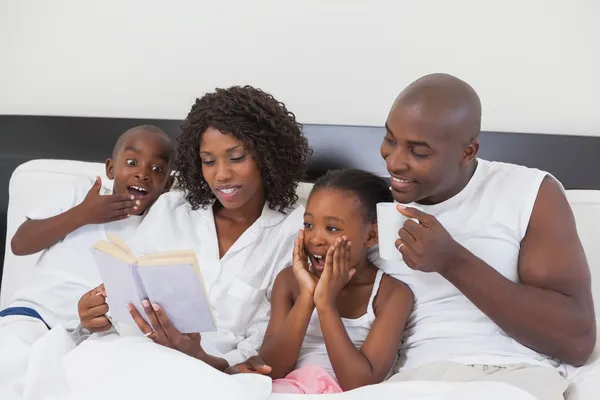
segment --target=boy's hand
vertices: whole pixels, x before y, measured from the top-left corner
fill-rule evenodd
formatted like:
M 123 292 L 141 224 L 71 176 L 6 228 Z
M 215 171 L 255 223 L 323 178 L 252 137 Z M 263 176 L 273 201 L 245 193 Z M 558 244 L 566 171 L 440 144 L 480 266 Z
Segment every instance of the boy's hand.
M 101 285 L 93 289 L 82 296 L 78 303 L 78 312 L 82 327 L 93 333 L 106 331 L 111 328 L 112 324 L 106 316 L 105 314 L 108 312 L 109 308 L 106 302 L 106 294 L 103 283 Z
M 120 220 L 127 218 L 136 212 L 140 203 L 139 200 L 135 200 L 133 196 L 128 194 L 123 194 L 101 195 L 100 191 L 102 184 L 101 178 L 97 176 L 96 181 L 86 196 L 84 200 L 78 207 L 85 225 L 90 224 L 100 224 Z

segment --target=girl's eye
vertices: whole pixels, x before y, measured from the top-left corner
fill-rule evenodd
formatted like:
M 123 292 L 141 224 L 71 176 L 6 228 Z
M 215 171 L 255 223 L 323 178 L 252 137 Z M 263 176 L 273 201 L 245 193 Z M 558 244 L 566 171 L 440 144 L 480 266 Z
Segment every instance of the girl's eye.
M 129 159 L 127 161 L 126 159 L 126 163 L 130 166 L 134 166 L 138 164 L 137 163 L 135 160 Z
M 158 173 L 163 171 L 162 167 L 157 166 L 153 166 L 155 167 L 152 167 L 153 172 L 157 172 Z
M 331 226 L 329 226 L 326 228 L 328 232 L 338 232 L 339 230 L 338 228 Z
M 303 224 L 305 229 L 309 229 L 312 228 L 312 224 L 304 222 L 306 223 Z

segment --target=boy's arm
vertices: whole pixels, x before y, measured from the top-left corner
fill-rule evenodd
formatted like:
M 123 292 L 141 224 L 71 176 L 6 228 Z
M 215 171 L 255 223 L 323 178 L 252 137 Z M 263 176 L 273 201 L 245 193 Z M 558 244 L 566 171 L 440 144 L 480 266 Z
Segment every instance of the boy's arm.
M 291 267 L 283 270 L 277 277 L 275 281 L 272 297 L 271 316 L 263 344 L 259 352 L 260 358 L 272 369 L 269 375 L 274 379 L 283 378 L 293 370 L 297 362 L 299 354 L 314 307 L 313 297 L 298 297 L 294 303 L 293 299 L 292 284 L 296 281 Z
M 393 366 L 402 337 L 405 325 L 412 310 L 413 302 L 413 295 L 409 288 L 403 283 L 384 275 L 381 284 L 376 300 L 376 318 L 370 331 L 360 350 L 356 349 L 347 333 L 337 309 L 331 308 L 318 310 L 320 322 L 329 358 L 341 388 L 345 391 L 368 385 L 382 382 Z
M 136 210 L 136 201 L 129 195 L 100 195 L 101 181 L 98 177 L 95 182 L 81 203 L 57 215 L 47 218 L 26 220 L 18 229 L 11 241 L 11 249 L 16 256 L 34 254 L 50 247 L 77 229 L 87 224 L 104 223 L 126 218 Z

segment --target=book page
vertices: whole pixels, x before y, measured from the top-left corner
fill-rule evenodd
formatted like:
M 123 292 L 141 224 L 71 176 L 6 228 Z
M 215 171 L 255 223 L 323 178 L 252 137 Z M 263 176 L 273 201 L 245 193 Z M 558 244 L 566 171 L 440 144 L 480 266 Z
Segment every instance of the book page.
M 156 262 L 151 265 L 146 264 L 138 269 L 142 281 L 147 295 L 151 302 L 158 304 L 164 309 L 166 314 L 177 330 L 183 333 L 205 332 L 217 330 L 209 300 L 204 286 L 194 263 L 188 263 L 169 264 Z
M 127 308 L 127 304 L 132 303 L 144 318 L 145 313 L 141 305 L 140 291 L 136 283 L 136 279 L 135 272 L 136 266 L 113 256 L 94 247 L 92 251 L 94 257 L 107 294 L 107 301 L 112 319 L 116 322 L 136 325 Z

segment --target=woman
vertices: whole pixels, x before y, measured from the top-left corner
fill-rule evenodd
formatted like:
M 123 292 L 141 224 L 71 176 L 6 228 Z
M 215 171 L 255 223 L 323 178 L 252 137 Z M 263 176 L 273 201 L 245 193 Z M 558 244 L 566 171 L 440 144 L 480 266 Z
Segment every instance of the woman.
M 295 237 L 303 219 L 303 209 L 295 205 L 297 198 L 295 192 L 299 181 L 304 177 L 309 153 L 308 143 L 293 115 L 283 104 L 261 90 L 247 86 L 219 89 L 197 100 L 183 124 L 178 143 L 176 162 L 179 184 L 185 196 L 177 192 L 166 193 L 156 202 L 138 229 L 137 241 L 130 245 L 136 254 L 191 248 L 195 250 L 219 330 L 203 334 L 201 343 L 199 334 L 182 334 L 175 330 L 160 306 L 149 299 L 141 302 L 151 324 L 146 323 L 130 304 L 130 311 L 142 333 L 157 343 L 176 349 L 202 360 L 220 370 L 224 370 L 255 355 L 261 343 L 268 323 L 269 299 L 274 278 L 280 270 L 290 264 Z M 79 308 L 83 327 L 90 328 L 109 323 L 105 316 L 107 305 L 98 306 L 97 302 L 104 302 L 104 296 L 83 296 Z M 94 314 L 91 309 L 103 311 Z

